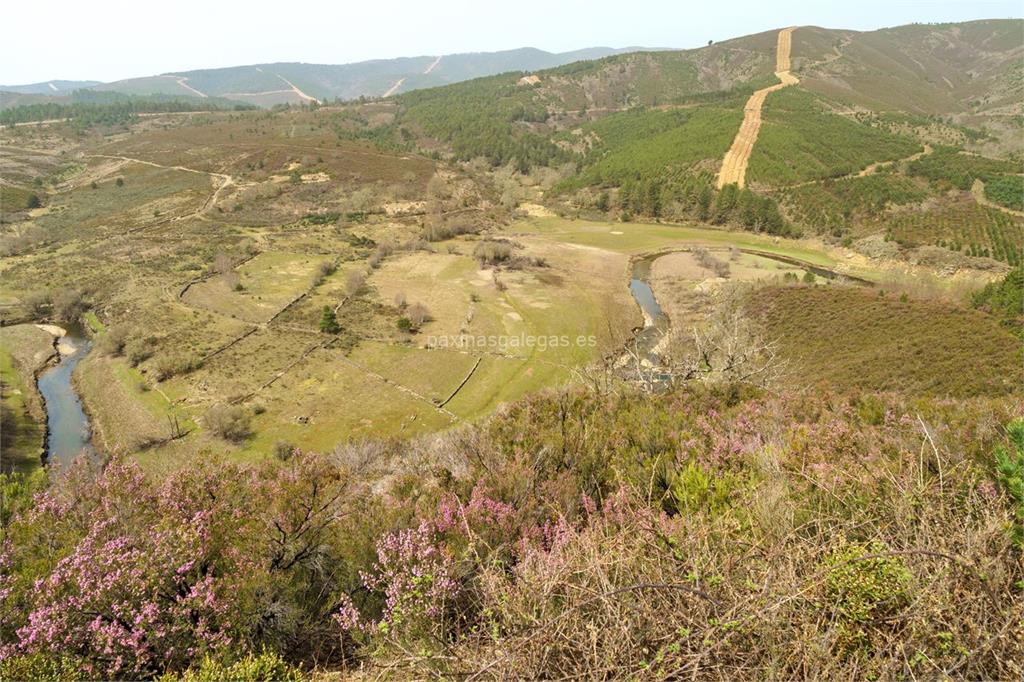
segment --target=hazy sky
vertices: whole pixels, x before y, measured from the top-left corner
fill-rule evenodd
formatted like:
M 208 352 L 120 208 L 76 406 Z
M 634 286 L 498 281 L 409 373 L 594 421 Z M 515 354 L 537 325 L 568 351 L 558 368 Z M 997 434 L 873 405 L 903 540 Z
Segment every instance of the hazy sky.
M 275 0 L 173 0 L 165 2 L 90 0 L 52 0 L 45 2 L 8 2 L 2 11 L 4 24 L 0 46 L 0 84 L 18 84 L 56 79 L 92 79 L 106 81 L 173 71 L 279 61 L 342 63 L 378 58 L 508 49 L 527 45 L 558 52 L 590 46 L 657 46 L 686 48 L 788 25 L 808 25 L 865 30 L 908 23 L 1024 16 L 1024 0 L 729 0 L 422 0 L 414 3 L 391 0 Z

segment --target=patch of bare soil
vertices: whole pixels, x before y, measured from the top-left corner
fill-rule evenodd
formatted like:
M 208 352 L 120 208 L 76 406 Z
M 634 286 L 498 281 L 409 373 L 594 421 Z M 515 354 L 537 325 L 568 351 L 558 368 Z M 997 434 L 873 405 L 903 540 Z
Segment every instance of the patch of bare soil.
M 780 31 L 778 35 L 776 62 L 776 76 L 780 79 L 780 83 L 754 92 L 748 100 L 744 108 L 744 118 L 732 145 L 724 157 L 716 186 L 721 188 L 728 184 L 736 184 L 740 187 L 745 187 L 745 176 L 750 157 L 760 129 L 762 120 L 762 108 L 765 100 L 770 93 L 800 82 L 791 72 L 790 56 L 793 28 L 787 28 Z

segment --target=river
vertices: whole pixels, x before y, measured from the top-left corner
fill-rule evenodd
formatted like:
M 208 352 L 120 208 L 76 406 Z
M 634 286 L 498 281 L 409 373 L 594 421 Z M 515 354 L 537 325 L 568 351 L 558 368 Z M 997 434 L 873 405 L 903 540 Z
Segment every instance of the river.
M 657 300 L 650 282 L 652 266 L 656 260 L 672 253 L 692 251 L 694 247 L 676 247 L 641 256 L 632 261 L 629 290 L 640 308 L 644 318 L 644 327 L 635 330 L 636 351 L 655 366 L 661 361 L 653 351 L 659 342 L 670 329 L 670 320 Z M 872 282 L 851 275 L 847 275 L 788 256 L 752 249 L 737 249 L 742 253 L 757 256 L 800 268 L 815 275 L 829 280 L 865 286 L 873 286 Z
M 57 340 L 62 350 L 59 363 L 41 374 L 38 379 L 37 386 L 45 404 L 47 419 L 46 463 L 66 466 L 83 453 L 90 455 L 94 452 L 90 442 L 90 423 L 72 383 L 72 375 L 75 368 L 91 349 L 91 343 L 80 326 L 73 324 L 65 327 L 67 334 Z
M 636 331 L 635 339 L 637 352 L 649 359 L 654 348 L 670 327 L 670 321 L 657 300 L 650 283 L 651 269 L 654 261 L 664 253 L 638 259 L 633 262 L 629 286 L 631 294 L 639 306 L 644 317 L 644 326 Z

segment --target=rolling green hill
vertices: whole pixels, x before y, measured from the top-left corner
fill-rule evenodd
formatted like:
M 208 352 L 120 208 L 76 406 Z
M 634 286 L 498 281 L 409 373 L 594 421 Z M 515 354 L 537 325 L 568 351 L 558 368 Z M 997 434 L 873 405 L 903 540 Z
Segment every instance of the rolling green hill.
M 1021 213 L 1023 147 L 1020 64 L 1024 24 L 1020 19 L 943 25 L 913 25 L 864 33 L 799 26 L 793 34 L 791 71 L 799 80 L 797 86 L 767 95 L 746 178 L 752 192 L 716 196 L 712 190 L 722 158 L 740 127 L 746 100 L 755 90 L 774 84 L 776 30 L 691 50 L 621 54 L 526 74 L 506 74 L 400 95 L 393 118 L 363 134 L 466 161 L 477 157 L 527 173 L 534 167 L 574 165 L 575 173 L 557 184 L 549 200 L 566 208 L 607 210 L 618 216 L 711 220 L 747 227 L 773 225 L 772 231 L 818 234 L 850 243 L 871 236 L 883 237 L 898 251 L 937 246 L 957 254 L 1017 264 L 1024 248 L 1024 217 Z

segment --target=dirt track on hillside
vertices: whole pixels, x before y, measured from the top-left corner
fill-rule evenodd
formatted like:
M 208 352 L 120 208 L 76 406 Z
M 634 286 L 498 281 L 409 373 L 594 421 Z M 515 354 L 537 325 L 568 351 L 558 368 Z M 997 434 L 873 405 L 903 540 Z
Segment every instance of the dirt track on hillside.
M 744 107 L 744 118 L 739 130 L 730 148 L 724 157 L 717 182 L 718 189 L 733 183 L 744 188 L 746 170 L 762 121 L 761 113 L 764 102 L 768 94 L 786 87 L 797 84 L 799 80 L 790 72 L 791 65 L 790 58 L 793 28 L 785 28 L 778 33 L 775 75 L 782 81 L 775 85 L 754 92 Z
M 393 95 L 404 82 L 406 79 L 403 77 L 396 81 L 382 96 L 383 98 L 387 98 Z
M 972 198 L 980 205 L 1003 212 L 1004 213 L 1018 217 L 1024 217 L 1024 212 L 1018 211 L 991 201 L 985 195 L 985 187 L 984 182 L 980 179 L 975 179 L 971 189 Z
M 305 93 L 296 86 L 289 80 L 278 74 L 273 74 L 279 79 L 289 86 L 290 88 L 301 100 L 309 102 L 318 102 L 318 99 Z
M 431 63 L 423 73 L 425 74 L 429 74 L 438 66 L 442 59 L 442 56 L 438 56 L 435 61 Z
M 188 214 L 169 218 L 172 222 L 201 216 L 214 207 L 222 191 L 235 183 L 234 179 L 231 175 L 200 170 L 182 166 L 170 166 L 132 157 L 97 154 L 89 154 L 88 158 L 101 158 L 136 163 L 153 167 L 205 175 L 220 180 L 220 184 L 206 201 L 201 208 Z

